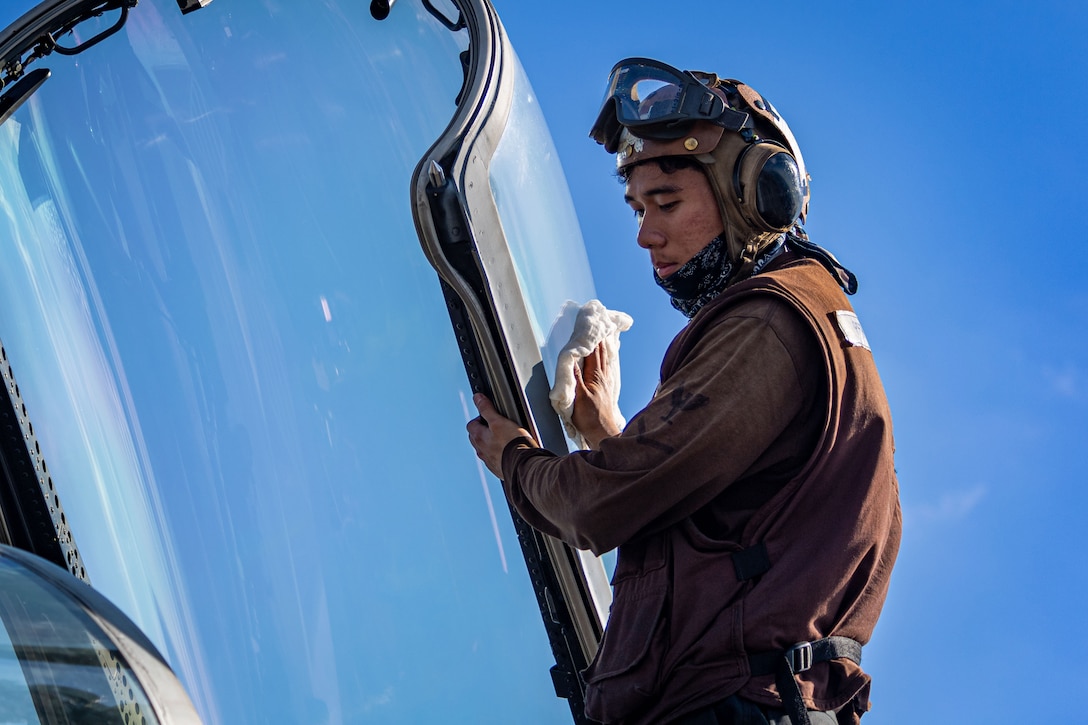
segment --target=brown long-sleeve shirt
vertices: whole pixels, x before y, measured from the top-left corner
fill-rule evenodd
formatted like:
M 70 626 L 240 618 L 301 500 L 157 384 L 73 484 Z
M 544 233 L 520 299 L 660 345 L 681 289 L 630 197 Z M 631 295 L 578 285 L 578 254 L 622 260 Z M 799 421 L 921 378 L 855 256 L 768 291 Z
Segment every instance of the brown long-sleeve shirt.
M 770 296 L 749 298 L 705 328 L 685 365 L 663 383 L 648 406 L 630 421 L 622 435 L 603 440 L 597 451 L 583 451 L 559 458 L 522 440 L 508 447 L 502 459 L 507 492 L 518 511 L 530 524 L 575 546 L 601 554 L 643 533 L 660 530 L 698 512 L 699 524 L 714 528 L 721 534 L 740 530 L 748 516 L 795 474 L 809 457 L 823 426 L 818 409 L 823 393 L 822 356 L 811 328 L 789 304 Z

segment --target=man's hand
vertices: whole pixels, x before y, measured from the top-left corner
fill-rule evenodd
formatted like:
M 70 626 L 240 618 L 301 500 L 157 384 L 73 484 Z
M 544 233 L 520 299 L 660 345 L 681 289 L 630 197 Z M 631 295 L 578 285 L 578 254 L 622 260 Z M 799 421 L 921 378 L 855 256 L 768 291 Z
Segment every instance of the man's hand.
M 590 447 L 595 449 L 604 438 L 617 435 L 621 432 L 620 427 L 612 416 L 614 407 L 613 378 L 602 341 L 583 361 L 584 370 L 574 363 L 574 375 L 576 386 L 572 417 L 572 424 L 583 436 Z
M 473 402 L 481 416 L 467 423 L 469 439 L 478 456 L 496 477 L 503 479 L 501 466 L 502 454 L 506 446 L 513 440 L 520 437 L 532 438 L 530 433 L 499 413 L 489 399 L 482 394 L 477 393 L 473 397 Z

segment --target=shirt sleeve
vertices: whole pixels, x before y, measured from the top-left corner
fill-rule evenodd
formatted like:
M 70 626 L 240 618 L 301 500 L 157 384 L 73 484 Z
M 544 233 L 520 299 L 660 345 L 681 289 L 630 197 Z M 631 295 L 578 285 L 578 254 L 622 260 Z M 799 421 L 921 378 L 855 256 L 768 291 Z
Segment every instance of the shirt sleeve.
M 602 441 L 598 449 L 558 456 L 515 440 L 503 454 L 504 486 L 512 504 L 530 524 L 577 547 L 602 554 L 642 533 L 667 527 L 700 509 L 745 474 L 757 460 L 767 461 L 764 454 L 805 408 L 802 367 L 819 363 L 816 337 L 805 321 L 788 304 L 767 295 L 740 304 L 707 328 L 674 374 L 663 383 L 648 406 L 632 418 L 622 434 Z

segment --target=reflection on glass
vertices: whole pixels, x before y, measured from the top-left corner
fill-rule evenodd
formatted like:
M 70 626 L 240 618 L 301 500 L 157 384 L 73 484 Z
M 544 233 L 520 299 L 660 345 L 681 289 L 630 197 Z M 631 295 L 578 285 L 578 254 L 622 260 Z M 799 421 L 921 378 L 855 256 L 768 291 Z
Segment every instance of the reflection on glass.
M 38 719 L 28 683 L 16 653 L 12 639 L 8 636 L 6 626 L 1 626 L 0 631 L 0 722 L 11 723 L 37 723 Z
M 76 723 L 92 725 L 151 725 L 158 722 L 139 679 L 110 638 L 82 607 L 11 558 L 0 554 L 0 683 L 0 723 Z
M 450 33 L 416 2 L 399 1 L 386 21 L 374 22 L 365 3 L 216 3 L 182 18 L 174 0 L 145 0 L 132 10 L 124 31 L 73 59 L 49 57 L 53 77 L 0 131 L 0 332 L 92 583 L 127 612 L 165 654 L 208 722 L 264 723 L 560 721 L 570 716 L 550 688 L 551 658 L 523 566 L 504 567 L 474 456 L 465 439 L 461 395 L 467 387 L 438 284 L 416 241 L 409 205 L 410 170 L 453 115 L 467 33 Z M 498 515 L 499 544 L 518 550 L 508 517 Z
M 512 61 L 515 71 L 514 99 L 508 124 L 490 164 L 492 190 L 526 304 L 549 380 L 554 381 L 554 368 L 558 354 L 570 338 L 578 308 L 596 295 L 579 226 L 558 157 L 534 93 L 517 57 Z

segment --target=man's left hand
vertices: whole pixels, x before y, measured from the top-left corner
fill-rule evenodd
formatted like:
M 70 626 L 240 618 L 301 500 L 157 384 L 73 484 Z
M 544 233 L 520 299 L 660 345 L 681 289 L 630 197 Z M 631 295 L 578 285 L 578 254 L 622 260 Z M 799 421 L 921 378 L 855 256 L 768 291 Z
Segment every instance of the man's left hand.
M 502 479 L 502 453 L 511 440 L 522 437 L 532 440 L 531 434 L 511 420 L 501 415 L 487 397 L 478 393 L 473 396 L 473 402 L 481 416 L 467 423 L 469 439 L 478 456 L 495 476 Z

